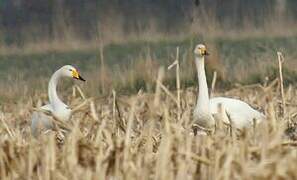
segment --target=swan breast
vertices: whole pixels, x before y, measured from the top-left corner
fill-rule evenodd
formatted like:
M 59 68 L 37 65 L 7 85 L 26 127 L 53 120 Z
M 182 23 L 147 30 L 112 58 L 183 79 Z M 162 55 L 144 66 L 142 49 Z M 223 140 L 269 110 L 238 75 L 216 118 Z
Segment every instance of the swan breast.
M 202 111 L 196 108 L 193 113 L 194 123 L 195 124 L 196 124 L 202 127 L 207 129 L 211 129 L 214 128 L 215 124 L 215 121 L 212 115 L 208 112 Z

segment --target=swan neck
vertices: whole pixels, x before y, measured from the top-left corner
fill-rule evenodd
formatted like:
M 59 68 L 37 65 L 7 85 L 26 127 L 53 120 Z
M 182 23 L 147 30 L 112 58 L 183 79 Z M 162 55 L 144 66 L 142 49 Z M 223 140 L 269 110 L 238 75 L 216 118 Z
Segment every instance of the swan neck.
M 209 98 L 207 82 L 206 77 L 205 68 L 204 57 L 196 57 L 195 61 L 197 70 L 198 80 L 199 89 L 197 103 L 197 108 L 201 109 L 199 110 L 209 111 Z
M 59 98 L 57 94 L 57 85 L 59 81 L 60 77 L 61 79 L 61 74 L 58 69 L 58 71 L 55 72 L 52 76 L 49 82 L 48 91 L 49 100 L 50 104 L 54 107 L 53 108 L 59 104 L 64 104 Z

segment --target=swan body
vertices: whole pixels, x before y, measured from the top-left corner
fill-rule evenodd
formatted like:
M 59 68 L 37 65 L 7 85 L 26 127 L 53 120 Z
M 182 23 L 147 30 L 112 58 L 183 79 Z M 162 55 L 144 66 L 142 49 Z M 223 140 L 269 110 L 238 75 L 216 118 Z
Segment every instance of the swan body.
M 225 120 L 224 123 L 229 125 L 232 124 L 232 126 L 237 127 L 235 128 L 241 129 L 252 126 L 254 122 L 255 123 L 258 123 L 265 119 L 265 115 L 262 113 L 254 109 L 249 105 L 243 101 L 237 99 L 231 98 L 221 97 L 218 97 L 210 99 L 210 110 L 211 114 L 213 114 L 218 113 L 219 109 L 219 105 L 221 104 L 224 108 L 225 113 L 228 114 L 229 122 Z
M 61 121 L 67 121 L 70 119 L 72 112 L 71 108 L 69 107 L 58 97 L 56 88 L 59 81 L 62 77 L 69 77 L 80 80 L 85 81 L 79 74 L 78 72 L 73 66 L 69 65 L 65 65 L 54 73 L 51 78 L 49 82 L 48 89 L 49 104 L 45 105 L 41 107 L 39 112 L 34 112 L 32 116 L 31 127 L 32 135 L 37 136 L 39 131 L 47 130 L 53 128 L 52 118 L 55 118 Z
M 254 109 L 246 103 L 240 100 L 231 98 L 221 97 L 209 98 L 208 90 L 205 72 L 204 61 L 204 57 L 208 54 L 204 45 L 200 44 L 196 46 L 194 51 L 195 55 L 195 62 L 197 70 L 198 76 L 199 91 L 198 96 L 197 103 L 193 115 L 194 119 L 194 123 L 203 128 L 210 129 L 214 128 L 215 124 L 218 119 L 215 115 L 220 114 L 222 118 L 220 120 L 227 124 L 231 125 L 238 129 L 242 129 L 251 126 L 255 122 L 257 123 L 266 118 L 263 114 Z

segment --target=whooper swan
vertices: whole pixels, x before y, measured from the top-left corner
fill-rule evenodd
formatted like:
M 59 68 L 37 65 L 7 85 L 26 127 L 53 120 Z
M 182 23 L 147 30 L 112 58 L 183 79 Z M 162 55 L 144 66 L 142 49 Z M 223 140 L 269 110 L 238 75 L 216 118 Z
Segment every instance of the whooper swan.
M 41 130 L 43 131 L 48 130 L 53 128 L 52 117 L 56 119 L 64 122 L 69 120 L 72 112 L 71 108 L 64 103 L 63 104 L 62 100 L 58 97 L 56 88 L 59 81 L 62 77 L 70 77 L 78 80 L 85 81 L 80 75 L 78 71 L 73 66 L 69 65 L 65 65 L 56 71 L 52 76 L 49 82 L 48 86 L 48 90 L 49 104 L 43 105 L 45 106 L 40 107 L 40 111 L 33 112 L 31 124 L 31 129 L 33 136 L 37 136 L 39 131 Z M 50 114 L 52 116 L 50 116 L 46 114 Z
M 222 114 L 221 110 L 223 109 L 228 116 L 228 121 L 225 116 L 222 121 L 226 121 L 223 123 L 232 123 L 232 127 L 239 129 L 250 127 L 255 121 L 257 123 L 265 119 L 265 115 L 259 112 L 246 103 L 240 100 L 231 98 L 221 97 L 217 97 L 209 99 L 208 88 L 206 79 L 205 68 L 205 56 L 209 55 L 204 44 L 200 44 L 194 49 L 196 69 L 197 67 L 199 90 L 198 97 L 196 106 L 193 113 L 194 121 L 193 129 L 195 135 L 198 128 L 205 130 L 212 130 L 216 123 L 214 116 L 216 114 Z

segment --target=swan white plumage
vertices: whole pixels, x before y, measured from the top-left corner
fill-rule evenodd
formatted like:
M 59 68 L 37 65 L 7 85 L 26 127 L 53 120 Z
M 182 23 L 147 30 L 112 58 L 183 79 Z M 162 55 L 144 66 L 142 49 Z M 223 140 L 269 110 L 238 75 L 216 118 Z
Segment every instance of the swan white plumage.
M 67 121 L 70 119 L 72 111 L 70 107 L 63 103 L 61 99 L 58 97 L 56 88 L 59 81 L 62 77 L 70 77 L 74 79 L 85 81 L 80 75 L 76 68 L 70 65 L 65 65 L 56 71 L 52 76 L 49 82 L 48 87 L 48 91 L 49 103 L 51 104 L 47 104 L 39 108 L 42 111 L 38 111 L 34 112 L 32 116 L 31 127 L 32 134 L 36 137 L 38 134 L 39 130 L 45 130 L 52 129 L 53 127 L 52 119 L 51 118 L 53 117 L 61 121 Z
M 226 124 L 232 124 L 232 126 L 238 129 L 242 129 L 251 126 L 255 122 L 257 123 L 261 121 L 265 118 L 264 114 L 254 109 L 246 103 L 240 100 L 231 98 L 221 97 L 217 97 L 209 99 L 208 88 L 206 79 L 205 66 L 205 56 L 208 55 L 205 45 L 201 44 L 196 46 L 194 51 L 195 57 L 195 62 L 197 70 L 198 78 L 199 90 L 197 102 L 193 115 L 194 117 L 194 121 L 193 130 L 198 127 L 202 129 L 209 130 L 213 129 L 215 125 L 217 118 L 213 118 L 215 114 L 222 114 L 221 110 L 225 111 L 224 114 L 228 115 L 228 120 L 226 115 L 225 116 L 222 121 Z

